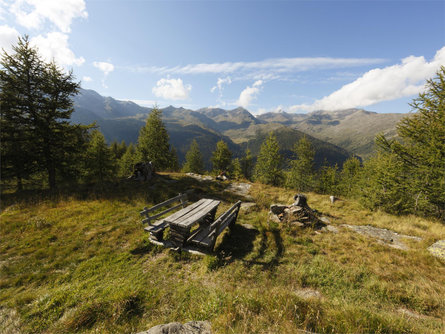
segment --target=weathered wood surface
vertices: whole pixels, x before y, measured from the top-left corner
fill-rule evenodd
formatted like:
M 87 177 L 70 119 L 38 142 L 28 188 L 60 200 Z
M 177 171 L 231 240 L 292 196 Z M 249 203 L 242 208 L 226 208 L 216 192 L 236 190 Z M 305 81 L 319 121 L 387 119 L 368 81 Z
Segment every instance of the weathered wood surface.
M 207 215 L 218 207 L 220 201 L 209 199 L 202 199 L 196 202 L 166 218 L 166 221 L 172 226 L 178 227 L 178 229 L 188 229 L 201 220 Z
M 239 201 L 221 215 L 212 223 L 206 226 L 203 226 L 189 237 L 187 241 L 199 247 L 212 251 L 215 244 L 217 237 L 223 232 L 225 228 L 236 222 L 239 211 L 241 205 L 241 201 Z
M 172 198 L 165 201 L 161 203 L 157 204 L 150 208 L 145 207 L 140 213 L 141 215 L 147 217 L 141 221 L 144 224 L 150 224 L 146 227 L 143 229 L 151 234 L 150 235 L 157 240 L 162 240 L 163 232 L 168 226 L 168 224 L 165 219 L 154 221 L 156 219 L 163 216 L 168 213 L 180 207 L 185 207 L 187 203 L 187 194 L 180 194 L 177 196 Z M 150 213 L 154 212 L 171 204 L 176 202 L 180 203 L 151 216 Z

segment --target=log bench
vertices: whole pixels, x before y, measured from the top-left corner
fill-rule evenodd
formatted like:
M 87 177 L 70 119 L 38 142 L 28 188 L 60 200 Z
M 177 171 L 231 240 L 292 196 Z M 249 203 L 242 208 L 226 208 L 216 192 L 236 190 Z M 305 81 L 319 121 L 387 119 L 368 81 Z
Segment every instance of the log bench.
M 143 224 L 147 224 L 149 225 L 143 229 L 148 232 L 149 232 L 151 237 L 158 241 L 162 241 L 163 237 L 163 231 L 168 227 L 168 223 L 165 219 L 155 220 L 172 211 L 181 207 L 185 208 L 188 202 L 186 194 L 179 194 L 178 196 L 174 197 L 156 205 L 150 208 L 145 207 L 140 213 L 145 219 L 141 220 Z M 168 206 L 175 203 L 179 203 L 171 207 L 167 208 L 162 211 L 158 213 L 154 214 L 153 213 L 158 210 Z
M 217 237 L 224 231 L 224 229 L 231 226 L 235 223 L 240 209 L 241 201 L 239 201 L 222 214 L 213 222 L 207 225 L 203 226 L 192 234 L 187 240 L 187 242 L 200 248 L 204 249 L 208 251 L 212 251 L 216 242 Z

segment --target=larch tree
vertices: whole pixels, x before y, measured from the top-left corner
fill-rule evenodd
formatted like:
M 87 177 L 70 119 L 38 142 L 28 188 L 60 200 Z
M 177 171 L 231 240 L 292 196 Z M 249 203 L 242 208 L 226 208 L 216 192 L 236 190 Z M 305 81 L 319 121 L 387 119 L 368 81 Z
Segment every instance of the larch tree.
M 75 175 L 72 168 L 76 165 L 84 146 L 89 126 L 73 125 L 68 122 L 74 109 L 72 98 L 78 92 L 79 84 L 74 81 L 72 72 L 66 73 L 54 63 L 45 63 L 40 57 L 37 49 L 30 46 L 29 38 L 25 37 L 19 37 L 17 45 L 13 47 L 13 53 L 2 52 L 0 75 L 2 162 L 2 176 L 14 176 L 17 180 L 18 188 L 21 188 L 22 179 L 27 177 L 36 172 L 44 172 L 47 176 L 50 189 L 56 188 L 56 173 Z
M 400 140 L 393 139 L 389 140 L 382 135 L 377 137 L 377 145 L 386 152 L 393 155 L 406 171 L 406 178 L 405 182 L 409 184 L 409 190 L 413 203 L 413 211 L 434 215 L 445 218 L 445 102 L 445 66 L 441 66 L 434 78 L 427 80 L 425 90 L 410 104 L 415 112 L 401 120 L 397 126 L 397 132 Z
M 224 171 L 228 171 L 231 165 L 231 160 L 232 154 L 229 149 L 226 143 L 222 140 L 221 140 L 217 142 L 217 146 L 215 151 L 213 153 L 211 159 L 213 166 L 213 168 L 214 172 L 219 173 Z
M 294 152 L 297 158 L 290 163 L 291 167 L 287 175 L 286 186 L 300 191 L 307 191 L 313 189 L 314 177 L 314 160 L 315 152 L 312 146 L 310 141 L 304 136 L 295 144 L 294 148 Z
M 94 182 L 103 183 L 103 182 L 114 178 L 114 174 L 115 166 L 114 158 L 112 152 L 106 143 L 103 134 L 98 130 L 94 130 L 91 135 L 91 138 L 89 142 L 88 147 L 85 154 L 85 176 L 86 180 L 90 182 Z
M 281 168 L 282 161 L 282 157 L 280 154 L 280 148 L 276 136 L 271 132 L 269 136 L 262 144 L 255 168 L 255 179 L 262 183 L 273 185 L 280 185 L 282 181 L 283 176 Z
M 202 155 L 200 151 L 199 146 L 195 138 L 192 142 L 190 148 L 186 153 L 185 162 L 182 169 L 185 173 L 189 172 L 193 173 L 197 173 L 199 174 L 203 172 L 204 171 L 204 167 Z
M 169 143 L 169 135 L 162 121 L 162 111 L 155 107 L 154 107 L 148 117 L 145 126 L 141 128 L 138 139 L 137 148 L 137 152 L 140 159 L 147 162 L 152 161 L 156 170 L 162 170 L 171 169 L 173 164 L 175 163 L 175 157 L 173 152 Z

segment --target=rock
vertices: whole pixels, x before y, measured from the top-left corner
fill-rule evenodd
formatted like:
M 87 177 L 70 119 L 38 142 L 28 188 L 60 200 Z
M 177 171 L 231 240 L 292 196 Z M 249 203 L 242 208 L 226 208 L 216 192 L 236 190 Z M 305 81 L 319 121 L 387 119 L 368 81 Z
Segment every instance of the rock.
M 307 197 L 303 194 L 296 194 L 294 197 L 295 203 L 294 201 L 294 206 L 298 206 L 305 207 L 307 206 Z
M 428 250 L 432 255 L 437 257 L 443 260 L 445 260 L 445 240 L 439 240 L 428 248 Z
M 282 204 L 273 204 L 270 206 L 270 210 L 273 214 L 278 215 L 284 213 L 285 209 L 287 208 L 287 206 Z
M 393 231 L 387 229 L 379 228 L 367 225 L 363 226 L 344 224 L 340 226 L 351 229 L 360 234 L 375 238 L 382 244 L 398 249 L 406 250 L 409 248 L 399 239 L 403 238 L 407 238 L 419 241 L 422 239 L 417 237 L 399 234 Z
M 305 288 L 307 289 L 303 289 L 295 291 L 295 294 L 300 297 L 304 299 L 320 299 L 322 298 L 322 294 L 318 291 L 313 289 Z
M 299 227 L 303 227 L 306 226 L 302 223 L 298 221 L 293 221 L 289 223 L 291 226 Z
M 333 205 L 337 199 L 335 196 L 330 196 L 330 200 Z
M 280 223 L 281 221 L 278 216 L 279 215 L 273 214 L 271 211 L 269 214 L 269 220 L 276 223 Z
M 240 196 L 247 197 L 250 189 L 251 188 L 251 184 L 245 183 L 232 183 L 224 190 Z
M 326 224 L 331 224 L 331 222 L 327 217 L 323 216 L 319 218 L 320 220 L 321 221 Z
M 242 205 L 241 206 L 240 209 L 245 211 L 246 213 L 251 211 L 256 205 L 256 203 L 254 202 L 244 202 L 240 204 Z
M 328 225 L 324 227 L 320 230 L 328 232 L 337 233 L 339 232 L 338 228 L 332 225 Z
M 184 324 L 178 322 L 174 322 L 166 324 L 158 325 L 153 327 L 147 331 L 141 332 L 137 334 L 211 334 L 211 324 L 207 321 L 192 321 Z

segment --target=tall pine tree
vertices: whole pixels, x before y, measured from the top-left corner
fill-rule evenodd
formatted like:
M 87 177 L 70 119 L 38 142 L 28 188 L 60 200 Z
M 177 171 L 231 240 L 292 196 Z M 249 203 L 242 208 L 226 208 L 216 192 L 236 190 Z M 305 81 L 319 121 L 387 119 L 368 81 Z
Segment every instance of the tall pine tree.
M 185 159 L 186 158 L 182 171 L 186 173 L 188 172 L 201 174 L 204 170 L 204 167 L 202 155 L 200 151 L 199 146 L 195 138 L 193 140 L 190 147 L 191 148 L 187 151 Z
M 47 175 L 49 187 L 53 190 L 56 186 L 56 173 L 61 171 L 63 175 L 74 174 L 73 169 L 84 147 L 88 127 L 69 124 L 69 119 L 74 110 L 72 96 L 76 94 L 79 86 L 74 80 L 72 72 L 66 73 L 54 63 L 46 63 L 41 60 L 37 49 L 31 47 L 27 36 L 19 39 L 11 54 L 4 52 L 1 60 L 0 81 L 2 160 L 2 176 L 14 176 L 20 189 L 23 178 L 29 177 L 33 172 L 41 171 Z
M 213 168 L 214 172 L 218 173 L 229 170 L 231 164 L 231 160 L 232 154 L 229 149 L 226 143 L 222 140 L 221 140 L 217 142 L 217 146 L 215 151 L 213 153 L 211 159 L 213 166 Z
M 279 152 L 280 148 L 276 136 L 271 132 L 268 138 L 262 144 L 255 168 L 255 179 L 263 183 L 273 185 L 280 185 L 283 177 L 281 167 L 282 162 L 282 158 Z
M 289 172 L 287 176 L 286 185 L 287 187 L 295 189 L 299 191 L 308 191 L 313 189 L 314 175 L 314 158 L 315 152 L 309 140 L 304 136 L 295 144 L 294 148 L 294 152 L 297 158 L 291 161 L 291 167 Z
M 377 141 L 378 146 L 389 153 L 395 155 L 397 162 L 407 171 L 405 182 L 409 184 L 409 193 L 414 203 L 413 211 L 422 212 L 426 214 L 432 214 L 445 218 L 445 98 L 445 69 L 443 65 L 437 73 L 436 77 L 427 81 L 425 91 L 419 94 L 418 98 L 414 99 L 411 105 L 415 113 L 401 120 L 397 126 L 397 130 L 400 140 L 388 140 L 382 135 L 378 136 Z
M 148 117 L 145 126 L 141 128 L 138 139 L 137 150 L 140 159 L 147 162 L 152 161 L 156 170 L 162 170 L 171 169 L 177 160 L 172 151 L 169 142 L 169 136 L 161 118 L 163 113 L 156 107 L 154 107 Z

